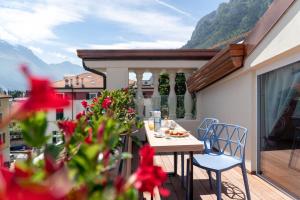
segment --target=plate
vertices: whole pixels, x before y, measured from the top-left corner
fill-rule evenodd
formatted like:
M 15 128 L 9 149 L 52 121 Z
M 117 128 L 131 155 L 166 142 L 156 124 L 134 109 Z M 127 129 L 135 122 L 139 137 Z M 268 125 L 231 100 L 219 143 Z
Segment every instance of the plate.
M 172 137 L 187 137 L 191 134 L 187 131 L 169 131 L 169 134 L 168 135 Z
M 163 134 L 154 133 L 154 136 L 157 138 L 164 138 L 165 136 L 165 134 L 161 135 Z

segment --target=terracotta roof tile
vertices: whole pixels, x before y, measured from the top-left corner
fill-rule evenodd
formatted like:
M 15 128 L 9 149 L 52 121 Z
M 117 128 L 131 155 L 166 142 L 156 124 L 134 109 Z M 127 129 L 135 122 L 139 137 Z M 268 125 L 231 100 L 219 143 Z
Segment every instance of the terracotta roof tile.
M 0 98 L 10 98 L 11 96 L 1 93 L 0 94 Z
M 71 85 L 71 81 L 72 82 L 73 88 L 103 88 L 103 77 L 93 73 L 87 72 L 77 75 L 75 75 L 65 76 L 64 80 L 57 81 L 53 83 L 53 87 L 56 88 L 66 88 L 66 78 L 69 85 Z M 83 85 L 82 83 L 83 81 Z

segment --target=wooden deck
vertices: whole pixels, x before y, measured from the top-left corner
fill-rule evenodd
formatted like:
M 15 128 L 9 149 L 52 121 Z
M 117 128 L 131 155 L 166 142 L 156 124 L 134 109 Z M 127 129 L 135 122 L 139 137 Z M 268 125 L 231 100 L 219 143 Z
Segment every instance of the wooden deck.
M 239 168 L 236 168 L 223 173 L 222 174 L 222 198 L 225 200 L 232 200 L 230 199 L 241 200 L 246 199 L 243 181 L 241 171 Z M 291 198 L 278 190 L 257 176 L 248 174 L 248 176 L 252 200 L 287 200 L 291 199 Z M 194 166 L 194 199 L 197 200 L 203 199 L 204 200 L 212 200 L 216 199 L 216 194 L 215 196 L 214 190 L 210 190 L 209 185 L 208 177 L 205 171 L 198 168 Z M 171 177 L 167 181 L 164 186 L 168 188 L 171 192 L 171 195 L 164 199 L 175 200 L 185 200 L 185 191 L 181 184 L 180 174 L 181 168 L 181 164 L 180 156 L 178 156 L 178 172 L 179 176 Z M 172 172 L 174 167 L 173 166 L 173 155 L 161 154 L 155 156 L 155 162 L 159 165 L 163 167 L 166 172 Z M 148 194 L 144 194 L 145 199 L 150 200 L 150 196 Z M 156 195 L 154 199 L 158 200 L 163 199 Z M 135 160 L 134 165 L 136 166 L 137 159 L 133 159 Z M 215 179 L 214 173 L 213 178 Z

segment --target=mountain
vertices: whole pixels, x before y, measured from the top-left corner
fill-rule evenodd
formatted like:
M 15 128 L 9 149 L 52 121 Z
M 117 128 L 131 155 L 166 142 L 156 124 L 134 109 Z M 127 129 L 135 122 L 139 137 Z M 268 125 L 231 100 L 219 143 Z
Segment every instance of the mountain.
M 203 17 L 197 24 L 195 29 L 192 34 L 191 38 L 183 48 L 210 48 L 221 47 L 228 42 L 235 42 L 239 40 L 243 40 L 245 36 L 254 26 L 259 19 L 264 13 L 272 2 L 274 0 L 231 0 L 227 3 L 223 3 L 219 5 L 218 9 Z
M 73 75 L 78 74 L 84 72 L 84 71 L 83 67 L 72 63 L 68 61 L 64 61 L 64 62 L 53 64 L 49 64 L 49 68 L 54 74 L 55 80 L 57 80 L 62 79 L 64 75 Z
M 24 46 L 20 45 L 13 45 L 5 41 L 0 40 L 0 87 L 3 88 L 12 90 L 15 89 L 19 89 L 23 90 L 27 88 L 26 81 L 22 75 L 19 70 L 19 66 L 21 63 L 25 63 L 29 65 L 31 71 L 35 74 L 39 75 L 46 76 L 52 80 L 57 80 L 62 79 L 65 74 L 76 74 L 81 73 L 84 71 L 82 67 L 78 65 L 73 64 L 69 62 L 64 62 L 56 64 L 47 64 L 37 56 L 29 49 Z

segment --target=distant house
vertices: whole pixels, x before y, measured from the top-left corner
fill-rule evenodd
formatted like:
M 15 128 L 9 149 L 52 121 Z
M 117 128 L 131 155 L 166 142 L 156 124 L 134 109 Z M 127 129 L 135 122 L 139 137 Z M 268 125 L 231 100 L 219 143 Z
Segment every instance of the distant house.
M 5 127 L 0 129 L 0 155 L 1 153 L 3 157 L 3 161 L 0 165 L 1 166 L 10 162 L 10 143 L 9 130 L 8 126 Z M 10 96 L 6 95 L 7 94 L 0 93 L 0 121 L 2 121 L 3 117 L 7 115 L 8 115 L 10 106 L 9 100 Z
M 89 100 L 94 98 L 98 96 L 105 87 L 104 86 L 103 76 L 88 72 L 77 75 L 66 75 L 63 80 L 60 80 L 53 83 L 53 87 L 54 87 L 60 96 L 68 98 L 72 101 L 70 108 L 64 108 L 56 109 L 56 111 L 48 113 L 48 128 L 47 133 L 57 135 L 57 130 L 58 130 L 57 126 L 56 121 L 62 119 L 75 119 L 77 113 L 78 113 L 84 110 L 81 104 L 82 100 Z M 55 143 L 57 139 L 53 139 Z M 56 138 L 56 136 L 53 137 Z
M 151 98 L 153 94 L 154 89 L 153 84 L 153 80 L 152 76 L 147 80 L 143 80 L 142 85 L 143 83 L 142 88 L 142 90 L 144 98 Z M 129 79 L 129 87 L 134 87 L 132 88 L 137 89 L 136 81 L 131 79 Z

